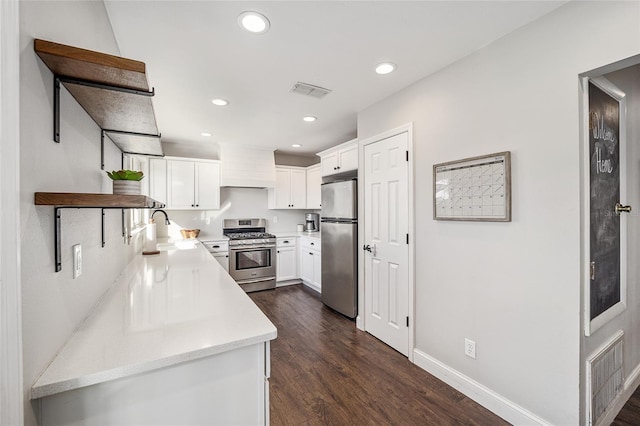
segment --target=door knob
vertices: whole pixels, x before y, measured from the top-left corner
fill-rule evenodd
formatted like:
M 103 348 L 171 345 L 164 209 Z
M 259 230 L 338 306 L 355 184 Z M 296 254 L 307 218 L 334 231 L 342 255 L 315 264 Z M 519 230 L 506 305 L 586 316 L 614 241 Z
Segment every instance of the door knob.
M 371 252 L 373 252 L 372 247 L 369 245 L 364 245 L 363 248 L 363 250 Z
M 620 215 L 621 212 L 627 212 L 627 213 L 631 212 L 632 208 L 630 205 L 625 206 L 620 203 L 616 203 L 614 210 L 617 215 Z

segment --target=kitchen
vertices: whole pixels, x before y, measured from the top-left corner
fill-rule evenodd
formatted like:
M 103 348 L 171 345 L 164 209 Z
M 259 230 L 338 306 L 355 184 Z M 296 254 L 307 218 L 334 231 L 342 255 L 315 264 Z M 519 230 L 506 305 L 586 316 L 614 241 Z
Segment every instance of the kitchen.
M 259 121 L 246 124 L 270 139 L 277 150 L 273 165 L 306 168 L 305 158 L 320 159 L 314 154 L 358 137 L 362 141 L 413 120 L 415 128 L 416 223 L 410 234 L 415 241 L 416 300 L 415 347 L 423 369 L 462 379 L 472 389 L 481 389 L 485 406 L 493 406 L 502 394 L 510 402 L 501 406 L 503 416 L 559 424 L 581 424 L 586 412 L 579 384 L 584 355 L 579 348 L 585 338 L 578 333 L 582 299 L 576 287 L 557 286 L 558 282 L 579 282 L 578 230 L 563 238 L 565 230 L 577 228 L 579 206 L 577 144 L 561 149 L 552 160 L 543 152 L 556 146 L 559 140 L 578 140 L 576 106 L 576 75 L 639 53 L 637 5 L 571 2 L 536 20 L 532 17 L 506 30 L 479 44 L 487 48 L 407 89 L 403 87 L 437 71 L 398 62 L 398 74 L 411 73 L 404 85 L 375 75 L 362 84 L 372 97 L 347 118 L 333 120 L 319 113 L 316 123 L 290 124 L 309 136 L 291 142 L 283 132 L 264 133 L 268 123 Z M 20 2 L 20 86 L 19 229 L 22 336 L 26 423 L 35 424 L 28 390 L 90 310 L 143 247 L 142 238 L 123 244 L 121 211 L 105 210 L 103 241 L 100 210 L 63 210 L 62 271 L 55 273 L 53 208 L 33 205 L 33 194 L 40 191 L 94 193 L 111 193 L 111 184 L 100 169 L 100 130 L 68 93 L 62 91 L 61 144 L 52 143 L 52 74 L 33 52 L 34 37 L 144 61 L 141 55 L 127 53 L 125 44 L 118 46 L 114 26 L 101 2 Z M 520 192 L 514 199 L 515 221 L 497 227 L 436 224 L 431 219 L 431 167 L 434 163 L 508 149 L 518 153 L 513 172 Z M 198 228 L 211 236 L 222 231 L 222 219 L 267 218 L 267 232 L 296 232 L 296 225 L 304 222 L 304 214 L 319 209 L 269 209 L 268 189 L 221 188 L 219 210 L 169 212 L 169 218 L 186 228 Z M 207 143 L 174 141 L 163 144 L 165 156 L 225 160 Z M 214 130 L 160 117 L 163 73 L 169 70 L 149 65 L 149 83 L 156 86 L 158 124 L 164 138 L 172 121 L 200 135 Z M 553 141 L 532 140 L 518 130 L 531 126 L 527 118 L 546 110 Z M 562 185 L 553 200 L 572 217 L 551 219 L 541 192 L 544 185 Z M 167 30 L 162 40 L 176 56 L 175 71 L 184 88 L 189 61 L 171 41 Z M 470 255 L 472 249 L 479 254 L 468 267 L 440 257 L 441 247 Z M 461 342 L 470 332 L 480 336 L 477 361 L 463 357 Z M 111 143 L 105 143 L 104 170 L 118 170 L 121 165 L 121 154 Z M 574 16 L 601 22 L 599 44 L 586 42 L 590 37 Z M 229 67 L 239 72 L 269 61 L 264 55 L 229 61 Z M 74 280 L 71 275 L 72 250 L 74 244 L 82 244 L 83 275 Z M 506 115 L 515 127 L 504 127 L 497 142 L 491 107 Z M 552 283 L 536 279 L 531 264 L 549 264 L 556 277 Z M 345 28 L 322 42 L 336 45 L 354 33 Z M 290 145 L 318 143 L 318 148 L 301 156 Z M 461 283 L 479 280 L 495 293 L 487 294 Z M 556 36 L 557 51 L 546 52 L 537 44 Z M 520 348 L 548 345 L 561 349 L 531 354 Z M 246 49 L 260 53 L 258 36 L 244 40 Z M 287 76 L 287 88 L 297 80 L 313 82 L 321 78 L 310 72 L 312 78 Z M 495 313 L 507 306 L 518 306 L 507 321 Z M 536 254 L 521 252 L 518 241 L 531 241 Z M 635 352 L 629 347 L 631 363 L 626 369 L 631 378 L 637 361 Z M 301 107 L 302 96 L 294 102 L 297 116 L 314 113 Z M 122 18 L 122 25 L 131 29 L 138 24 L 134 15 Z M 208 98 L 222 95 L 217 87 L 201 87 Z M 223 108 L 211 111 L 221 121 L 232 121 Z M 558 162 L 541 177 L 541 160 Z M 556 97 L 553 106 L 539 96 L 552 90 Z M 271 16 L 271 34 L 278 34 L 279 19 Z M 323 120 L 340 133 L 328 138 Z M 325 85 L 335 90 L 326 99 L 343 96 L 336 86 Z M 267 100 L 254 108 L 276 110 Z M 346 54 L 340 56 L 345 69 L 352 68 Z M 559 305 L 548 306 L 549 294 L 556 296 Z M 503 107 L 516 99 L 523 109 Z M 417 45 L 409 54 L 424 60 Z M 620 326 L 632 335 L 638 325 Z M 237 28 L 236 13 L 226 28 Z M 331 9 L 320 18 L 341 15 Z M 271 50 L 272 56 L 285 57 L 281 50 Z M 494 257 L 480 241 L 488 241 Z M 513 34 L 506 34 L 527 22 L 525 26 Z M 472 53 L 464 51 L 450 62 Z M 243 104 L 236 97 L 229 106 Z M 509 266 L 493 259 L 509 259 Z M 522 384 L 533 383 L 534 393 Z M 468 130 L 458 119 L 468 120 Z M 320 13 L 320 5 L 308 9 Z M 536 56 L 540 63 L 526 62 Z M 166 19 L 157 25 L 171 25 Z M 516 292 L 511 283 L 520 283 Z

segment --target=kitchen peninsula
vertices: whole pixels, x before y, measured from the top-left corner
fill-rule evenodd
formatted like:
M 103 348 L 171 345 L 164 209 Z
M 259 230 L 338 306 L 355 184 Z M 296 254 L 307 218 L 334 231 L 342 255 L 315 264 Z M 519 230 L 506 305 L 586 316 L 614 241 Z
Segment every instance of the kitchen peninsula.
M 172 249 L 153 256 L 136 255 L 31 389 L 31 399 L 40 399 L 40 424 L 263 424 L 268 423 L 269 347 L 277 332 L 274 326 L 200 243 L 195 242 L 192 249 Z

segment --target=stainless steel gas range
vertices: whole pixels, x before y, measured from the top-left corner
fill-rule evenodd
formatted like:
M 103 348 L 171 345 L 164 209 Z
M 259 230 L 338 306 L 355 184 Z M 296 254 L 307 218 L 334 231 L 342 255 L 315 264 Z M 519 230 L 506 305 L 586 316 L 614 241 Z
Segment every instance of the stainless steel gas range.
M 229 238 L 229 273 L 245 292 L 250 292 L 276 288 L 276 236 L 266 232 L 266 219 L 224 219 L 223 234 Z

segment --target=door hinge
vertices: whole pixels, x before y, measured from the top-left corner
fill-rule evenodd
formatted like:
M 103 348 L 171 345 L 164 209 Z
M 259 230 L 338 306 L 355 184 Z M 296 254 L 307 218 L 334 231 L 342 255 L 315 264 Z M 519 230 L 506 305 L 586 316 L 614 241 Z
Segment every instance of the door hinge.
M 409 316 L 407 316 L 406 319 L 406 326 L 409 327 Z
M 407 149 L 406 154 L 406 160 L 408 163 L 409 159 L 409 153 Z
M 406 244 L 409 244 L 409 234 L 406 234 Z

